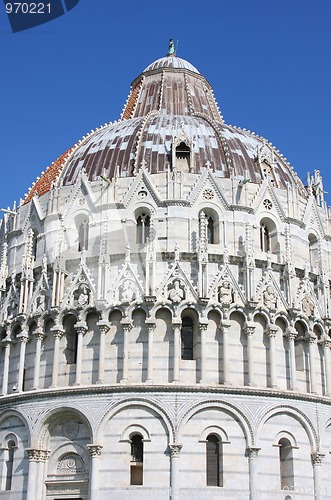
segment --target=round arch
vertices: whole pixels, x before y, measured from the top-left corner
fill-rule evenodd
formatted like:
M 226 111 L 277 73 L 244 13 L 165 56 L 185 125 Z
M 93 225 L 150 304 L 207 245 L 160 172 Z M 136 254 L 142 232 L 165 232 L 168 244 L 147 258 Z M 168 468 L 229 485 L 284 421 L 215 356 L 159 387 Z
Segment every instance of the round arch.
M 254 436 L 252 423 L 251 423 L 246 415 L 234 405 L 228 402 L 217 400 L 212 400 L 210 401 L 206 401 L 198 402 L 194 404 L 189 408 L 187 410 L 180 420 L 178 424 L 178 438 L 180 442 L 180 440 L 186 424 L 193 416 L 202 411 L 212 409 L 223 411 L 230 415 L 237 422 L 241 429 L 243 433 L 246 443 L 246 447 L 251 447 L 254 443 Z
M 129 398 L 124 401 L 119 402 L 111 405 L 108 409 L 104 411 L 103 415 L 96 427 L 96 431 L 95 442 L 104 435 L 105 429 L 108 423 L 113 417 L 119 413 L 128 409 L 133 405 L 137 407 L 141 407 L 143 409 L 148 409 L 158 414 L 168 433 L 168 438 L 170 442 L 175 439 L 175 426 L 170 417 L 161 406 L 155 403 L 142 398 Z
M 273 417 L 277 415 L 285 414 L 295 419 L 302 427 L 304 429 L 309 440 L 312 452 L 318 451 L 319 442 L 317 433 L 312 423 L 306 415 L 305 413 L 293 407 L 285 405 L 281 405 L 268 410 L 261 418 L 257 425 L 256 438 L 257 443 L 258 443 L 262 430 L 267 421 Z
M 70 417 L 74 416 L 80 418 L 87 427 L 89 433 L 91 437 L 91 442 L 93 442 L 94 432 L 88 416 L 81 409 L 74 408 L 67 405 L 60 408 L 55 408 L 49 411 L 37 424 L 34 430 L 33 435 L 33 446 L 37 446 L 41 449 L 46 449 L 47 448 L 46 444 L 47 432 L 50 426 L 58 421 L 62 420 L 65 416 Z

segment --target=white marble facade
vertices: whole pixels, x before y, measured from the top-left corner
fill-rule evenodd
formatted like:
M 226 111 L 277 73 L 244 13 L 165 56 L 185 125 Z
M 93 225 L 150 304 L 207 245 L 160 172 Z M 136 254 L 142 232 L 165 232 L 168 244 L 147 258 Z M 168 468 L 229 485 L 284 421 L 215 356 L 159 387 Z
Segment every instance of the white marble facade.
M 182 78 L 201 78 L 194 67 L 170 54 L 149 67 L 132 90 L 121 121 L 92 132 L 67 154 L 45 192 L 36 192 L 4 215 L 1 228 L 2 252 L 0 265 L 1 329 L 0 498 L 26 500 L 166 498 L 175 500 L 188 498 L 299 499 L 331 499 L 331 429 L 330 212 L 324 200 L 322 180 L 318 171 L 308 178 L 306 188 L 269 142 L 234 127 L 216 133 L 228 163 L 219 169 L 214 161 L 198 164 L 198 151 L 192 165 L 194 147 L 203 148 L 207 127 L 217 127 L 216 118 L 194 112 L 194 90 L 189 90 L 192 122 L 170 117 L 177 126 L 166 164 L 154 171 L 153 156 L 146 155 L 132 172 L 121 166 L 113 175 L 93 173 L 98 164 L 79 165 L 85 148 L 101 150 L 104 138 L 140 119 L 132 115 L 142 104 L 147 79 Z M 121 134 L 125 144 L 139 155 L 142 134 L 159 111 L 147 110 L 132 147 L 129 135 Z M 240 173 L 230 135 L 250 150 L 250 165 Z M 216 464 L 207 460 L 210 435 L 215 441 Z M 280 180 L 285 171 L 289 182 Z M 119 155 L 124 143 L 113 152 Z M 154 134 L 164 134 L 154 127 Z

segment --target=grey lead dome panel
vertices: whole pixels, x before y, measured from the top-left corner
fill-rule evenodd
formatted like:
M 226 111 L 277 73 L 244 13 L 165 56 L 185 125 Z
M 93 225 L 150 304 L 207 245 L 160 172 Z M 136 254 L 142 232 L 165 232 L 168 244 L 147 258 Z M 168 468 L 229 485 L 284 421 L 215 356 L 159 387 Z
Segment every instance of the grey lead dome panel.
M 144 73 L 150 71 L 158 69 L 168 68 L 181 69 L 185 69 L 191 71 L 195 73 L 200 74 L 199 72 L 192 64 L 185 60 L 173 55 L 163 57 L 155 61 L 145 68 Z

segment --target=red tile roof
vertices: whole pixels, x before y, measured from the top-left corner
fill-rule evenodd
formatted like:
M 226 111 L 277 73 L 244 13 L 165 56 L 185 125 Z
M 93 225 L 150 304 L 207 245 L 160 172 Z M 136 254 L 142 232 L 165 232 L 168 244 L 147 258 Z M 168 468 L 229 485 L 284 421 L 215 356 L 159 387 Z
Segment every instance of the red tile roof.
M 35 193 L 39 196 L 41 196 L 46 193 L 51 189 L 52 184 L 56 179 L 61 170 L 61 166 L 63 165 L 64 161 L 69 154 L 73 151 L 74 147 L 72 147 L 63 154 L 54 162 L 47 169 L 37 181 L 30 191 L 25 200 L 24 203 L 28 203 L 33 197 Z

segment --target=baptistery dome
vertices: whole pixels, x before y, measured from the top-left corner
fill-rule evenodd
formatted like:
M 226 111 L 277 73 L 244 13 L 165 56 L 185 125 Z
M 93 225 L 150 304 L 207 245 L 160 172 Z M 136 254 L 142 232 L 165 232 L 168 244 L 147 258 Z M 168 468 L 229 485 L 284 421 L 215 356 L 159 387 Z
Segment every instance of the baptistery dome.
M 315 170 L 304 185 L 282 155 L 268 140 L 224 122 L 208 81 L 190 63 L 177 57 L 171 42 L 168 54 L 148 66 L 133 82 L 120 119 L 90 132 L 45 170 L 18 206 L 6 212 L 1 224 L 0 294 L 1 376 L 0 438 L 2 443 L 0 475 L 0 498 L 20 500 L 92 500 L 147 498 L 178 500 L 190 495 L 257 500 L 271 495 L 279 499 L 331 499 L 331 453 L 330 265 L 331 249 L 330 212 L 325 201 L 321 173 Z

